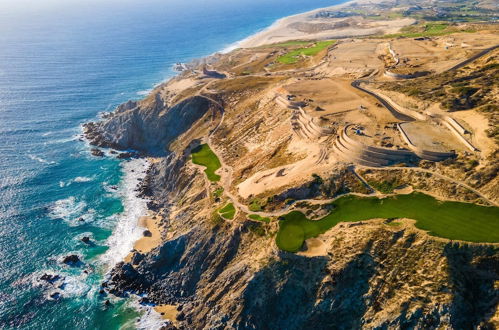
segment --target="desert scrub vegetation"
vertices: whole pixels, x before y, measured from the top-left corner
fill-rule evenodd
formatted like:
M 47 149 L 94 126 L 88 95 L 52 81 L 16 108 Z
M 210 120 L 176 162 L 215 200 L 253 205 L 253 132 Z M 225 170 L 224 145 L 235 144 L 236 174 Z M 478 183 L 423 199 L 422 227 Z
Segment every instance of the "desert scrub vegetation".
M 499 122 L 497 94 L 499 90 L 499 66 L 497 62 L 499 50 L 496 50 L 484 59 L 480 59 L 472 65 L 453 71 L 406 81 L 388 82 L 380 84 L 381 89 L 391 90 L 411 96 L 423 101 L 434 103 L 440 103 L 441 107 L 449 111 L 455 111 L 472 109 L 476 109 L 481 112 L 489 119 L 490 129 L 487 133 L 492 137 L 496 137 L 499 133 L 497 129 Z
M 267 200 L 256 198 L 252 200 L 251 201 L 248 206 L 249 210 L 253 212 L 257 212 L 262 211 L 265 207 L 267 203 L 266 201 Z

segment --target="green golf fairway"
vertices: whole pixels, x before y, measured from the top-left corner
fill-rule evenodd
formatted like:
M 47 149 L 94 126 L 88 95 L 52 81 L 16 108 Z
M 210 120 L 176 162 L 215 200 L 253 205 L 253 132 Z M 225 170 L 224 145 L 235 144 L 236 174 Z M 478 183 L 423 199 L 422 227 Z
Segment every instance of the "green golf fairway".
M 220 176 L 214 173 L 222 166 L 217 156 L 213 152 L 207 144 L 204 144 L 199 146 L 192 150 L 192 161 L 194 164 L 201 165 L 206 167 L 205 172 L 207 176 L 210 181 L 220 181 Z
M 330 214 L 319 220 L 315 221 L 309 220 L 302 212 L 295 211 L 288 213 L 280 223 L 280 227 L 276 239 L 276 243 L 280 249 L 291 252 L 296 252 L 301 248 L 305 239 L 317 236 L 333 227 L 340 222 L 353 222 L 378 218 L 408 218 L 416 220 L 416 228 L 428 231 L 430 235 L 451 239 L 475 242 L 483 242 L 494 243 L 499 242 L 499 208 L 481 206 L 468 203 L 452 202 L 441 202 L 430 196 L 417 192 L 407 195 L 401 195 L 380 199 L 375 197 L 371 198 L 352 196 L 345 196 L 332 203 L 334 209 Z

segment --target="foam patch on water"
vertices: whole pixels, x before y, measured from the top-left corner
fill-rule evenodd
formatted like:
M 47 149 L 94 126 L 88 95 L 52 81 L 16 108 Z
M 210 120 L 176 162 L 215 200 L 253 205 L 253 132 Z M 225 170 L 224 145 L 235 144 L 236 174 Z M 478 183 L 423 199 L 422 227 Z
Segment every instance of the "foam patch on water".
M 60 180 L 59 185 L 61 188 L 64 187 L 71 185 L 73 183 L 79 183 L 90 182 L 94 180 L 95 180 L 95 176 L 89 177 L 83 176 L 79 176 L 75 178 L 67 181 L 68 182 L 61 181 Z
M 86 221 L 90 220 L 93 216 L 92 214 L 92 210 L 86 210 L 87 204 L 83 201 L 79 201 L 73 196 L 65 199 L 57 200 L 51 208 L 49 213 L 49 217 L 53 219 L 61 219 L 69 223 L 73 223 L 81 218 Z
M 151 307 L 136 307 L 136 309 L 143 311 L 142 315 L 137 321 L 135 325 L 137 329 L 144 330 L 154 330 L 159 329 L 165 324 L 166 320 L 162 318 L 162 316 L 158 313 Z
M 63 283 L 64 283 L 61 293 L 63 297 L 83 297 L 87 295 L 90 291 L 91 287 L 85 280 L 82 276 L 66 276 Z
M 150 89 L 146 90 L 138 91 L 136 94 L 140 96 L 145 96 L 149 95 L 152 91 L 152 89 Z
M 118 215 L 118 219 L 112 234 L 108 239 L 106 243 L 109 247 L 106 253 L 102 255 L 101 260 L 107 267 L 111 267 L 125 258 L 132 249 L 134 242 L 138 240 L 142 235 L 144 229 L 138 226 L 138 219 L 147 214 L 147 200 L 137 197 L 136 189 L 140 179 L 144 178 L 144 173 L 148 166 L 148 162 L 143 159 L 133 159 L 122 163 L 122 169 L 124 173 L 123 179 L 119 186 L 117 193 L 121 197 L 124 208 L 124 211 Z
M 38 162 L 50 165 L 57 164 L 55 161 L 50 161 L 42 158 L 36 155 L 30 154 L 28 154 L 28 158 L 29 158 L 35 161 L 39 161 Z
M 134 322 L 134 328 L 141 330 L 155 330 L 160 328 L 166 324 L 166 320 L 162 318 L 161 314 L 155 311 L 152 305 L 144 305 L 139 303 L 138 296 L 133 295 L 129 301 L 130 306 L 141 313 L 141 317 Z

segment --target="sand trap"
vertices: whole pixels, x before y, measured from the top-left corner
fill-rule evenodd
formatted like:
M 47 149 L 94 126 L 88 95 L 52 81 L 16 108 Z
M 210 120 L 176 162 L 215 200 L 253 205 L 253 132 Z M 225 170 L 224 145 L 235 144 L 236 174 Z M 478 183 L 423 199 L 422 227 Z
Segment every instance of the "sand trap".
M 326 256 L 327 254 L 327 247 L 325 243 L 321 240 L 317 238 L 308 238 L 310 239 L 305 240 L 305 245 L 307 249 L 306 251 L 302 251 L 297 253 L 299 255 L 309 257 Z

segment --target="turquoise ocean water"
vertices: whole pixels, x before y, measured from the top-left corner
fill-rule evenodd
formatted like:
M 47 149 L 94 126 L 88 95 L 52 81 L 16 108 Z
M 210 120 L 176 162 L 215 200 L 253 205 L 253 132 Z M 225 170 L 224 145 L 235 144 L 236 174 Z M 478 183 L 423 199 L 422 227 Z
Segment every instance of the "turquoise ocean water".
M 173 75 L 171 68 L 175 62 L 184 62 L 221 50 L 269 25 L 277 18 L 335 4 L 340 0 L 245 0 L 237 1 L 203 0 L 179 1 L 174 0 L 116 1 L 48 1 L 0 0 L 0 328 L 51 329 L 85 329 L 156 328 L 156 323 L 137 309 L 132 300 L 114 300 L 112 307 L 105 307 L 98 292 L 100 283 L 107 270 L 125 256 L 141 232 L 136 226 L 137 217 L 145 212 L 145 202 L 134 197 L 134 189 L 145 165 L 141 161 L 123 162 L 107 157 L 95 158 L 90 155 L 88 145 L 78 139 L 81 123 L 96 119 L 99 112 L 112 110 L 115 106 L 129 99 L 140 99 L 157 83 Z M 64 256 L 72 253 L 80 255 L 84 263 L 77 267 L 64 266 L 60 261 Z M 44 273 L 58 274 L 64 278 L 54 286 L 39 280 Z M 87 245 L 79 240 L 84 236 L 90 236 L 95 244 Z M 49 297 L 56 292 L 61 295 L 57 300 Z

